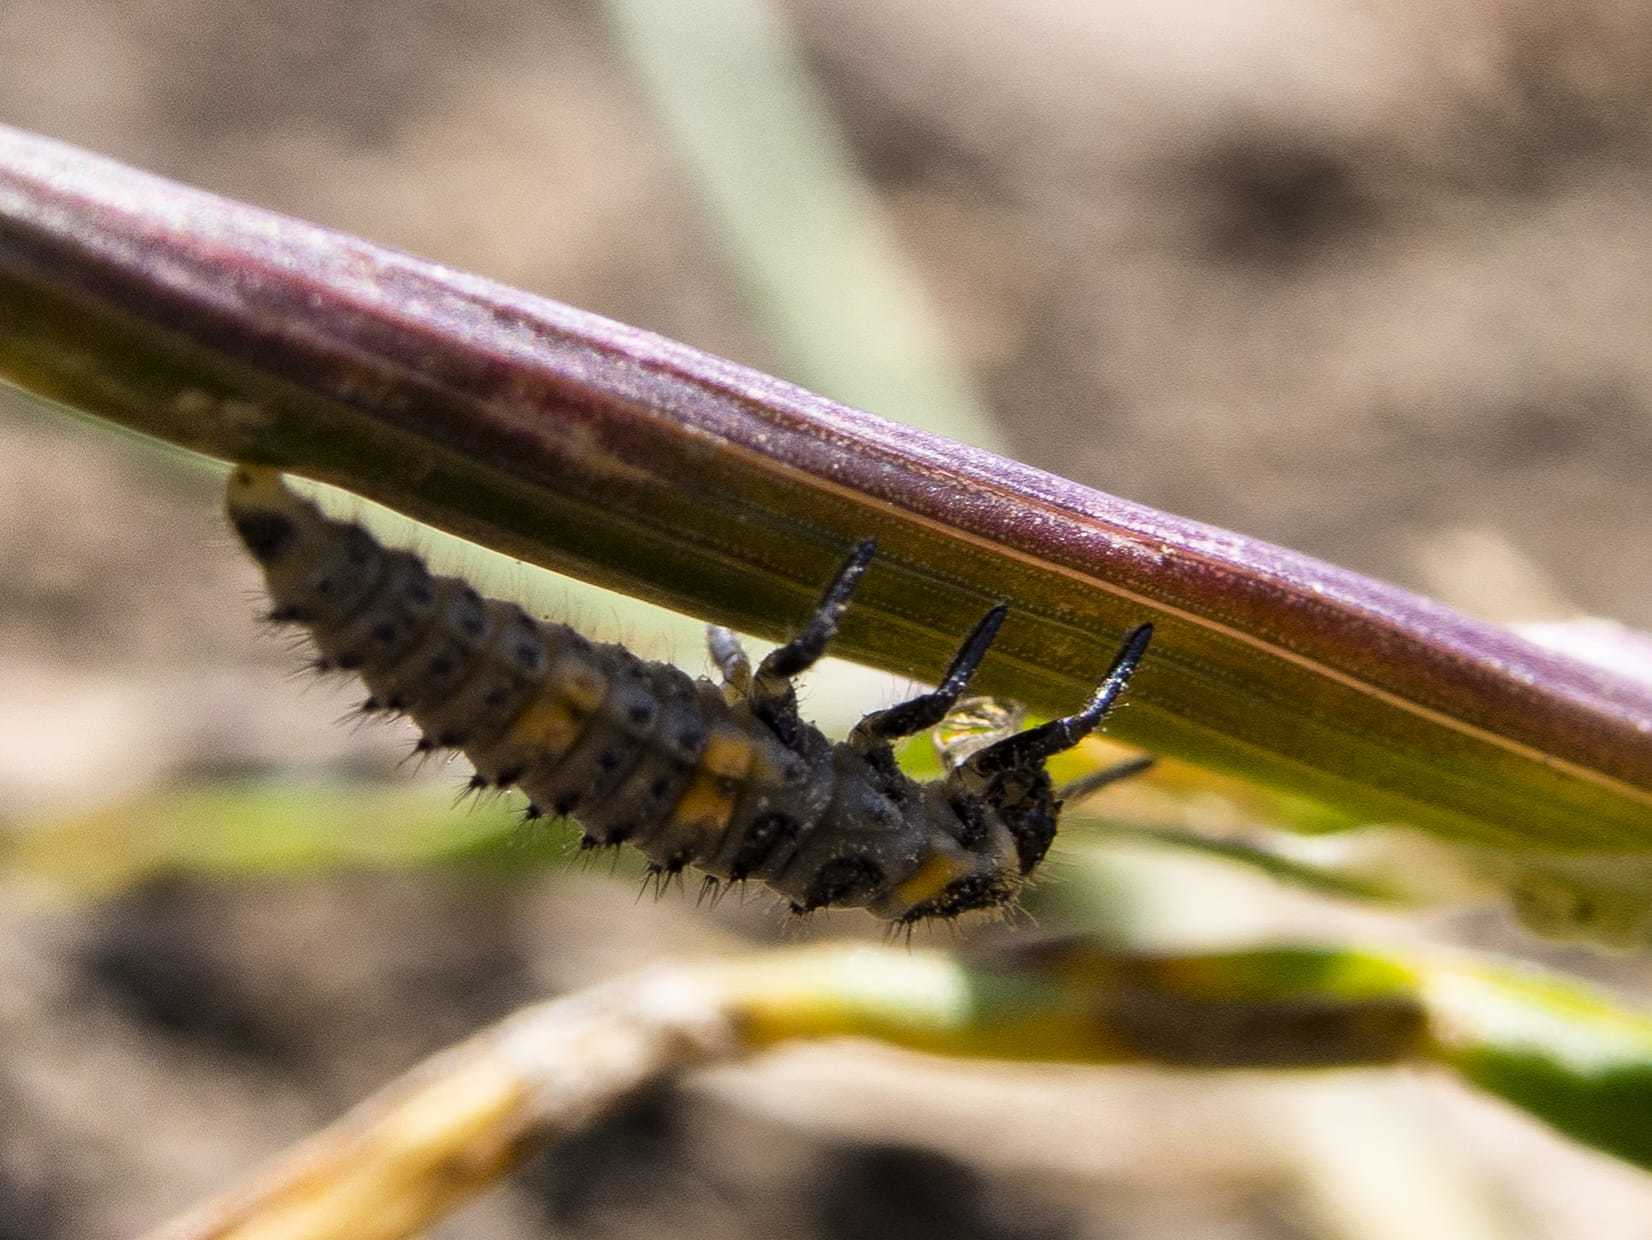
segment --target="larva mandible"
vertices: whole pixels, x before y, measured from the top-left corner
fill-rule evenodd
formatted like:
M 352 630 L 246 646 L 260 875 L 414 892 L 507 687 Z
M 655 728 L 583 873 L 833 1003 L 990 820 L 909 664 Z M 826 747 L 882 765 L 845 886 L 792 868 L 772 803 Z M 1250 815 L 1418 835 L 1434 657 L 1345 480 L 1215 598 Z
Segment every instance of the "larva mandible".
M 593 643 L 562 624 L 534 619 L 514 603 L 484 597 L 459 578 L 433 576 L 415 553 L 385 548 L 361 526 L 328 518 L 269 467 L 239 466 L 230 472 L 228 518 L 266 576 L 274 622 L 304 626 L 319 649 L 319 667 L 357 672 L 369 690 L 364 711 L 408 714 L 421 730 L 420 749 L 459 748 L 475 766 L 474 787 L 518 787 L 528 796 L 530 817 L 548 811 L 578 819 L 587 847 L 632 844 L 647 856 L 655 873 L 673 877 L 692 864 L 717 882 L 763 881 L 803 912 L 828 907 L 862 907 L 898 925 L 1010 904 L 1053 840 L 1062 799 L 1044 768 L 1046 759 L 1075 745 L 1099 724 L 1125 688 L 1152 635 L 1148 624 L 1132 632 L 1084 710 L 975 748 L 942 778 L 921 785 L 899 770 L 890 742 L 938 725 L 961 695 L 1007 613 L 1003 604 L 990 610 L 967 637 L 937 690 L 863 718 L 844 742 L 833 743 L 799 716 L 792 679 L 820 658 L 874 552 L 870 540 L 853 549 L 802 631 L 753 667 L 730 631 L 711 627 L 708 644 L 724 683 L 693 678 L 673 665 L 641 660 L 620 645 Z M 1143 767 L 1133 761 L 1081 780 L 1084 792 Z

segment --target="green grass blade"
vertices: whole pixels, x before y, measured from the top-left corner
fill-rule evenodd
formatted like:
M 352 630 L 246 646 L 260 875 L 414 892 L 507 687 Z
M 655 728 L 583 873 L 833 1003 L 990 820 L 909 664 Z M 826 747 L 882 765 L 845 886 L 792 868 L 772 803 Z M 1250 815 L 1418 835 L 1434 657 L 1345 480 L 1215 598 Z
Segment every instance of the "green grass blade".
M 158 873 L 181 872 L 244 878 L 334 871 L 343 868 L 401 868 L 441 862 L 494 866 L 511 871 L 560 864 L 577 853 L 574 835 L 555 824 L 524 828 L 518 808 L 501 800 L 483 806 L 456 805 L 453 790 L 363 783 L 288 784 L 248 781 L 160 789 L 131 800 L 52 820 L 19 824 L 0 837 L 0 871 L 66 895 L 94 898 Z
M 939 1054 L 1014 1060 L 1089 1063 L 1145 1062 L 1194 1069 L 1303 1069 L 1413 1063 L 1440 1065 L 1575 1139 L 1652 1170 L 1652 1020 L 1575 983 L 1507 964 L 1323 946 L 1270 948 L 1194 955 L 1137 954 L 1070 939 L 1018 948 L 1000 960 L 971 962 L 941 953 L 833 946 L 730 961 L 719 975 L 743 1024 L 757 1043 L 853 1034 Z

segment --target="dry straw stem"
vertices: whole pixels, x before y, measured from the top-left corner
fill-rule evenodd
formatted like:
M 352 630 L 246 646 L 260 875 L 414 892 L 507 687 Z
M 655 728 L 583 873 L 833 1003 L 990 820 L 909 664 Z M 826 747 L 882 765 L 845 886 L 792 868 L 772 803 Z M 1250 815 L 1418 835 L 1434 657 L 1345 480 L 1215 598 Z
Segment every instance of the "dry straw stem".
M 430 1059 L 328 1128 L 296 1147 L 245 1185 L 148 1234 L 147 1240 L 294 1240 L 325 1237 L 374 1240 L 413 1235 L 503 1174 L 534 1148 L 588 1127 L 645 1084 L 667 1073 L 730 1056 L 743 1046 L 730 1014 L 693 975 L 661 970 L 522 1010 L 500 1024 Z
M 488 546 L 745 631 L 778 638 L 797 624 L 847 544 L 875 536 L 880 553 L 835 646 L 840 654 L 921 678 L 932 677 L 979 614 L 1006 597 L 1015 606 L 978 686 L 1055 715 L 1086 699 L 1122 630 L 1152 620 L 1156 646 L 1112 732 L 1143 747 L 1227 771 L 1325 807 L 1315 826 L 1397 822 L 1494 845 L 1642 851 L 1652 842 L 1652 691 L 1586 668 L 1397 590 L 1297 554 L 1130 503 L 920 431 L 889 423 L 665 339 L 300 222 L 198 192 L 30 135 L 0 128 L 0 376 L 87 412 L 221 458 L 265 462 L 343 486 Z
M 1480 962 L 1418 959 L 1338 948 L 1280 948 L 1186 956 L 1140 955 L 1072 940 L 1020 945 L 998 959 L 969 961 L 945 953 L 841 944 L 773 952 L 701 965 L 666 966 L 531 1008 L 431 1060 L 237 1190 L 150 1234 L 147 1240 L 384 1240 L 416 1233 L 541 1146 L 587 1128 L 650 1081 L 796 1039 L 860 1036 L 935 1054 L 1025 1062 L 1092 1064 L 1147 1062 L 1194 1069 L 1317 1068 L 1426 1063 L 1441 1064 L 1579 1138 L 1646 1166 L 1652 1161 L 1645 1117 L 1652 1102 L 1652 1024 L 1567 983 Z

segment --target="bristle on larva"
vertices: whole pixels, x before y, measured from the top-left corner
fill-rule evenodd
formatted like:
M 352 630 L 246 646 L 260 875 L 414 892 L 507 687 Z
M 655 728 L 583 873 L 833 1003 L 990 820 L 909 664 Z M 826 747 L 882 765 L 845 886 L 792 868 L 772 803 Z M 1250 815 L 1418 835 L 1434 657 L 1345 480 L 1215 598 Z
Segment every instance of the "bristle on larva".
M 800 633 L 753 667 L 732 633 L 710 629 L 710 652 L 724 679 L 720 685 L 530 616 L 514 603 L 485 598 L 459 578 L 434 576 L 412 552 L 386 548 L 359 525 L 331 519 L 266 467 L 238 466 L 230 475 L 226 509 L 237 534 L 265 573 L 274 622 L 303 626 L 315 643 L 320 666 L 357 673 L 368 688 L 364 711 L 408 715 L 421 730 L 420 750 L 459 749 L 476 767 L 472 790 L 518 788 L 528 799 L 529 815 L 552 813 L 577 819 L 590 846 L 628 844 L 643 851 L 658 879 L 695 867 L 720 886 L 751 880 L 769 885 L 801 913 L 827 907 L 862 907 L 898 925 L 1009 905 L 1042 860 L 1056 832 L 1061 800 L 1044 768 L 1048 757 L 1072 747 L 1098 725 L 1125 689 L 1152 636 L 1147 624 L 1131 632 L 1090 703 L 1080 712 L 995 741 L 972 752 L 943 778 L 921 785 L 898 769 L 891 742 L 938 725 L 959 699 L 1005 618 L 1007 607 L 993 607 L 967 637 L 937 690 L 863 718 L 846 741 L 833 743 L 799 716 L 792 680 L 822 656 L 875 550 L 869 540 L 853 548 Z

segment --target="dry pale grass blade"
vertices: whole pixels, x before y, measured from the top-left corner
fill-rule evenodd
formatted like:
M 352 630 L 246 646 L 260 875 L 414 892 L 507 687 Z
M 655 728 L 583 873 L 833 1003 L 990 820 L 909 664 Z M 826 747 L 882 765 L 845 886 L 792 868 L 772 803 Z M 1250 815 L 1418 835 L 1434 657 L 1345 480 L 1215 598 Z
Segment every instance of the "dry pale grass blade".
M 498 549 L 740 629 L 775 637 L 795 626 L 846 544 L 875 536 L 880 554 L 836 645 L 841 654 L 918 677 L 932 677 L 976 618 L 999 598 L 1016 608 L 977 686 L 1054 715 L 1086 699 L 1124 628 L 1153 620 L 1155 646 L 1112 730 L 1125 740 L 1303 796 L 1331 808 L 1329 824 L 1400 823 L 1493 845 L 1629 851 L 1652 845 L 1652 693 L 1369 579 L 1266 544 L 1161 513 L 849 408 L 668 340 L 309 225 L 188 189 L 36 137 L 0 129 L 0 376 L 81 409 L 219 457 L 267 462 L 344 486 Z
M 431 1059 L 230 1193 L 148 1233 L 146 1240 L 321 1240 L 390 1240 L 415 1234 L 497 1178 L 538 1146 L 586 1128 L 656 1078 L 733 1054 L 744 1044 L 716 993 L 693 977 L 661 970 L 530 1008 Z
M 794 1040 L 858 1035 L 933 1054 L 1011 1061 L 1086 1064 L 1148 1062 L 1195 1070 L 1315 1068 L 1411 1063 L 1440 1065 L 1588 1143 L 1652 1167 L 1645 1117 L 1652 1090 L 1652 1022 L 1567 983 L 1483 962 L 1415 958 L 1336 947 L 1265 949 L 1185 956 L 1134 954 L 1074 940 L 1018 946 L 1002 959 L 968 961 L 944 953 L 842 944 L 774 952 L 708 964 L 667 966 L 529 1009 L 429 1061 L 229 1194 L 152 1233 L 147 1240 L 390 1239 L 413 1234 L 498 1177 L 535 1148 L 587 1128 L 650 1081 Z

